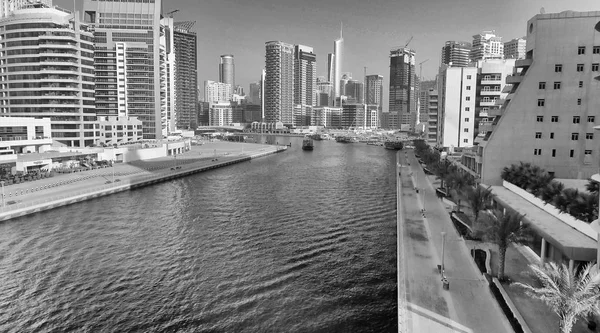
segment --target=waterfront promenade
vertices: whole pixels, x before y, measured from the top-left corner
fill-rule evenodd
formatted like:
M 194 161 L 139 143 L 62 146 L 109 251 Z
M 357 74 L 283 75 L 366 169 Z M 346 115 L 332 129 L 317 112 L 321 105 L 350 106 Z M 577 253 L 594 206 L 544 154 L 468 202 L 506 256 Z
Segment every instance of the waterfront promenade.
M 0 206 L 0 221 L 41 211 L 89 199 L 192 174 L 250 160 L 255 158 L 272 154 L 287 149 L 283 146 L 224 142 L 212 142 L 199 146 L 192 146 L 190 151 L 178 155 L 128 163 L 117 163 L 112 167 L 67 174 L 58 174 L 52 177 L 3 187 L 6 200 L 4 207 Z
M 511 326 L 490 291 L 487 283 L 470 257 L 467 247 L 454 228 L 443 202 L 438 199 L 432 186 L 411 150 L 403 150 L 398 153 L 397 183 L 398 203 L 398 228 L 399 332 L 504 332 L 513 332 Z M 444 290 L 437 265 L 442 264 L 442 232 L 446 232 L 444 255 L 445 275 L 449 282 L 449 290 Z M 420 211 L 425 207 L 425 212 Z

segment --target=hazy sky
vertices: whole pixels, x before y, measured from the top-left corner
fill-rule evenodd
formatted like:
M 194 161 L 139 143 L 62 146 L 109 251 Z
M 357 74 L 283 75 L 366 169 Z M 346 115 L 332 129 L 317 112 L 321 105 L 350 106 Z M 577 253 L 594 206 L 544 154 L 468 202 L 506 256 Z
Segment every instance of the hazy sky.
M 236 70 L 236 83 L 242 85 L 247 92 L 250 82 L 259 80 L 265 61 L 265 42 L 275 40 L 312 46 L 317 54 L 317 75 L 325 75 L 327 54 L 333 52 L 333 40 L 338 37 L 341 21 L 344 27 L 344 56 L 342 72 L 353 72 L 353 77 L 362 81 L 365 65 L 368 73 L 384 75 L 384 84 L 388 85 L 389 67 L 389 50 L 395 46 L 402 46 L 413 36 L 410 47 L 416 50 L 416 63 L 424 61 L 422 73 L 424 79 L 434 79 L 440 60 L 440 52 L 444 42 L 450 40 L 472 41 L 472 36 L 484 30 L 493 30 L 506 41 L 525 35 L 527 21 L 544 7 L 546 14 L 565 10 L 586 11 L 600 10 L 600 0 L 409 0 L 163 0 L 163 11 L 180 10 L 175 16 L 175 21 L 196 21 L 195 29 L 198 35 L 198 67 L 199 81 L 203 87 L 203 80 L 218 80 L 218 64 L 220 54 L 234 54 Z M 74 0 L 54 0 L 54 4 L 69 9 L 73 7 Z

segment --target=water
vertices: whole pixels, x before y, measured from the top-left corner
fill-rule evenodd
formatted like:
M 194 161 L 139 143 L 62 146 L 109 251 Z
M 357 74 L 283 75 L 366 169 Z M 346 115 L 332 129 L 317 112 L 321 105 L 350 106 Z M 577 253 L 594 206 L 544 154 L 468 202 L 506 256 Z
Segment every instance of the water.
M 133 191 L 125 192 L 5 222 L 0 224 L 0 332 L 115 332 L 397 332 L 395 186 L 395 153 L 379 147 L 356 144 L 341 144 L 330 141 L 316 141 L 314 152 L 301 151 L 301 138 L 278 137 L 279 144 L 292 141 L 293 146 L 284 153 Z

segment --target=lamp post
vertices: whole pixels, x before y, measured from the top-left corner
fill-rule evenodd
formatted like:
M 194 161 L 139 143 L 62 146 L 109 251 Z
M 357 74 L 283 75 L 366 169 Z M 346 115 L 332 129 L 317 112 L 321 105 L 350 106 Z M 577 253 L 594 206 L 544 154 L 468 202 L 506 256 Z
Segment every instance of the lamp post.
M 444 276 L 445 268 L 444 264 L 445 254 L 445 248 L 446 236 L 446 232 L 441 232 L 442 238 L 442 255 L 441 268 L 441 272 L 443 278 Z
M 2 188 L 2 207 L 5 207 L 5 196 L 4 187 L 5 181 L 0 181 L 0 184 Z
M 113 160 L 112 163 L 112 182 L 114 185 L 115 179 L 115 160 Z

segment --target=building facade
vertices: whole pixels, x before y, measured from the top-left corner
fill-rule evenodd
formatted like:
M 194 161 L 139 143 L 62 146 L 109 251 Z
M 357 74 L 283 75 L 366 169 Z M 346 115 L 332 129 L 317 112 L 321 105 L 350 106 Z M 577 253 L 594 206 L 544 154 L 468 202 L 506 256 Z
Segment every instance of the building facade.
M 46 150 L 50 150 L 53 142 L 51 135 L 51 122 L 50 118 L 44 118 L 38 119 L 31 117 L 5 117 L 0 119 L 0 161 L 10 155 L 12 159 L 15 154 L 34 153 L 42 152 Z
M 441 139 L 439 134 L 441 131 L 441 123 L 439 118 L 438 103 L 438 96 L 437 85 L 436 87 L 428 89 L 427 94 L 427 111 L 428 117 L 426 133 L 427 143 L 431 146 L 439 146 Z
M 16 10 L 30 8 L 35 8 L 36 6 L 51 7 L 53 6 L 52 0 L 34 0 L 36 1 L 28 0 L 0 0 L 0 18 L 3 18 L 9 16 L 11 12 Z
M 363 95 L 364 91 L 364 84 L 358 80 L 350 79 L 345 84 L 344 94 L 347 98 L 348 102 L 353 103 L 357 103 L 362 104 L 364 101 Z
M 383 95 L 383 76 L 379 75 L 367 75 L 365 81 L 365 103 L 369 105 L 377 105 L 379 111 L 382 111 Z
M 140 141 L 143 137 L 143 123 L 135 118 L 110 116 L 108 117 L 99 117 L 100 130 L 101 136 L 100 144 L 109 146 L 114 145 L 118 145 Z
M 496 36 L 494 31 L 484 31 L 481 33 L 473 36 L 472 48 L 470 54 L 470 60 L 473 61 L 488 59 L 502 59 L 504 56 L 504 45 L 502 41 L 502 37 Z
M 78 16 L 65 11 L 40 5 L 33 7 L 13 11 L 11 15 L 0 19 L 0 117 L 21 117 L 50 118 L 52 137 L 57 141 L 70 147 L 85 147 L 97 144 L 100 137 L 97 130 L 96 111 L 94 105 L 94 51 L 93 34 L 87 25 L 80 22 Z
M 155 0 L 151 2 L 142 2 L 134 0 L 109 1 L 83 0 L 84 20 L 94 28 L 95 49 L 94 60 L 96 75 L 96 112 L 101 116 L 136 117 L 143 122 L 143 139 L 161 139 L 167 127 L 168 112 L 171 107 L 168 103 L 174 99 L 169 94 L 171 76 L 168 51 L 166 42 L 171 39 L 164 35 L 169 31 L 161 23 L 161 0 Z
M 196 105 L 198 98 L 198 94 L 197 87 L 198 83 L 197 72 L 197 35 L 192 30 L 195 21 L 188 21 L 186 22 L 178 22 L 174 24 L 173 36 L 174 40 L 175 64 L 175 104 L 176 126 L 179 129 L 194 129 L 197 125 Z
M 402 129 L 413 131 L 415 130 L 417 119 L 417 107 L 415 86 L 416 82 L 415 69 L 415 51 L 407 48 L 398 48 L 391 51 L 390 56 L 389 113 L 396 115 L 396 119 L 398 119 L 398 123 L 388 123 L 389 128 Z
M 560 13 L 538 14 L 527 22 L 527 38 L 526 58 L 516 61 L 515 65 L 521 72 L 507 78 L 507 83 L 513 84 L 513 88 L 508 96 L 497 124 L 490 136 L 482 145 L 476 157 L 476 169 L 481 175 L 482 182 L 486 184 L 501 184 L 500 174 L 503 168 L 522 161 L 531 163 L 545 169 L 558 178 L 572 178 L 585 179 L 597 172 L 599 160 L 598 149 L 599 139 L 592 128 L 600 122 L 600 95 L 596 93 L 600 88 L 600 83 L 597 79 L 600 66 L 600 12 L 580 12 L 566 11 Z
M 315 95 L 316 89 L 316 55 L 314 52 L 312 47 L 301 45 L 296 45 L 294 49 L 294 78 L 293 82 L 294 88 L 294 113 L 297 114 L 297 110 L 300 109 L 300 112 L 305 118 L 307 113 L 312 113 L 312 107 L 316 105 Z M 299 126 L 306 126 L 310 125 L 310 119 L 307 125 L 304 125 L 305 121 L 302 122 L 302 125 L 296 123 L 296 116 L 294 116 L 294 125 Z
M 504 43 L 504 59 L 524 59 L 526 50 L 526 38 L 516 38 L 511 40 Z
M 440 146 L 452 150 L 459 147 L 469 147 L 473 145 L 473 140 L 475 128 L 476 111 L 477 67 L 450 67 L 442 65 L 439 75 L 439 90 L 441 95 L 440 112 L 438 114 L 438 122 L 441 122 L 441 130 L 438 135 L 441 139 Z
M 331 128 L 341 128 L 342 124 L 342 112 L 343 112 L 342 108 L 332 107 L 317 107 L 313 110 L 315 115 L 314 117 L 313 126 L 321 126 Z
M 219 82 L 229 84 L 234 88 L 235 86 L 235 72 L 234 55 L 220 55 L 219 74 Z
M 470 59 L 470 54 L 472 47 L 471 43 L 459 41 L 447 41 L 442 48 L 441 55 L 441 64 L 456 67 L 465 67 L 469 65 Z
M 270 123 L 282 122 L 285 125 L 293 125 L 294 97 L 294 45 L 278 41 L 271 41 L 266 43 L 266 64 L 264 110 L 265 122 Z
M 334 41 L 334 55 L 333 59 L 334 63 L 334 68 L 333 73 L 334 75 L 333 80 L 329 80 L 332 82 L 334 89 L 334 99 L 341 96 L 340 82 L 342 73 L 343 57 L 343 51 L 344 41 L 342 32 L 342 28 L 340 31 L 340 37 Z
M 231 101 L 233 94 L 232 90 L 232 86 L 229 84 L 207 80 L 205 83 L 205 95 L 204 102 L 214 103 L 227 102 Z
M 233 123 L 233 112 L 232 107 L 230 103 L 216 103 L 210 105 L 209 116 L 209 126 L 227 126 Z
M 257 105 L 261 105 L 261 86 L 260 82 L 251 82 L 249 86 L 249 93 L 247 99 L 248 103 L 251 104 Z

